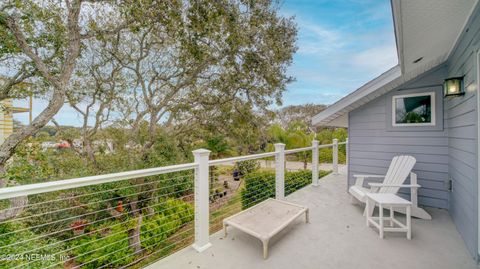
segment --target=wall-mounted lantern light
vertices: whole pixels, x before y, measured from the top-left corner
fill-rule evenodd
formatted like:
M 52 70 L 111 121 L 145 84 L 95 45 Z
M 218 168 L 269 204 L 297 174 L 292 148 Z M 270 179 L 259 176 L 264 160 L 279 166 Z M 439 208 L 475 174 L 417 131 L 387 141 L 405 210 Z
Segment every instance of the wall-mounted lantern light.
M 454 96 L 463 95 L 465 94 L 463 86 L 463 77 L 455 77 L 451 78 L 445 79 L 444 84 L 444 96 Z

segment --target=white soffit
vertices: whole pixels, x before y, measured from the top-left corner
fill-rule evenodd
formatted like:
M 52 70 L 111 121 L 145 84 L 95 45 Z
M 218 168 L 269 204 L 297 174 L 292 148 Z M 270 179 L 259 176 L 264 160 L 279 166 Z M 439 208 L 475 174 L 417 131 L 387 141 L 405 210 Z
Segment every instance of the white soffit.
M 407 73 L 412 71 L 422 65 L 433 61 L 438 62 L 443 62 L 449 57 L 470 16 L 473 11 L 478 0 L 423 0 L 419 1 L 415 0 L 393 0 L 392 3 L 397 41 L 398 54 L 402 69 L 402 73 Z M 420 58 L 423 58 L 417 63 L 413 63 Z

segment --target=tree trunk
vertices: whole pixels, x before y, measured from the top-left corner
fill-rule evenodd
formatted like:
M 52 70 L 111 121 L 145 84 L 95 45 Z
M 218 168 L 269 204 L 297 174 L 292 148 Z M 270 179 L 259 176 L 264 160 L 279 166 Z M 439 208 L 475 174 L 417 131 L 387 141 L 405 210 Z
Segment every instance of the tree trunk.
M 10 207 L 6 209 L 0 210 L 0 222 L 13 218 L 14 218 L 23 212 L 24 207 L 28 204 L 28 197 L 26 196 L 20 196 L 22 197 L 17 197 L 10 199 Z M 5 187 L 7 183 L 4 179 L 0 179 L 0 188 L 1 188 Z M 0 174 L 4 174 L 5 170 L 3 165 L 0 165 Z
M 0 165 L 4 165 L 7 160 L 13 155 L 14 151 L 17 147 L 22 141 L 38 132 L 41 128 L 45 126 L 61 108 L 63 106 L 65 98 L 65 93 L 63 89 L 59 89 L 54 92 L 54 96 L 50 101 L 47 107 L 36 117 L 32 123 L 28 125 L 23 127 L 9 136 L 7 138 L 4 143 L 0 145 Z
M 140 254 L 141 250 L 142 250 L 141 245 L 141 237 L 140 239 L 141 228 L 143 217 L 141 213 L 137 215 L 137 219 L 136 226 L 128 231 L 129 241 L 129 246 L 133 249 L 135 254 Z
M 85 153 L 90 162 L 94 165 L 95 168 L 98 168 L 98 164 L 96 160 L 94 152 L 91 141 L 87 138 L 85 136 L 84 141 L 84 145 Z
M 136 218 L 136 224 L 134 228 L 128 230 L 129 244 L 135 254 L 139 254 L 141 251 L 141 239 L 140 235 L 141 231 L 141 227 L 143 219 L 141 204 L 139 201 L 139 195 L 133 195 L 130 202 L 131 211 Z M 144 178 L 138 178 L 130 180 L 131 183 L 135 185 L 141 185 L 135 188 L 138 192 L 138 193 L 142 192 L 143 188 L 142 184 L 145 182 Z

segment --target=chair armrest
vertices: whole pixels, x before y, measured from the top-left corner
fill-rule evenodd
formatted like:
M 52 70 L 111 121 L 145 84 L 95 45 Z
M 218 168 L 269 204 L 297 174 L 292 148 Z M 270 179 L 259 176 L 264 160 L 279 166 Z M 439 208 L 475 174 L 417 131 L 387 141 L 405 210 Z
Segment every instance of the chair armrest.
M 386 176 L 384 175 L 373 175 L 363 174 L 359 174 L 357 175 L 353 175 L 354 178 L 383 178 Z
M 368 182 L 369 186 L 378 188 L 383 187 L 392 187 L 409 188 L 420 188 L 421 186 L 422 185 L 414 184 L 393 184 L 375 183 L 369 183 Z
M 384 175 L 377 175 L 357 174 L 352 176 L 356 179 L 355 181 L 355 185 L 362 187 L 363 185 L 365 178 L 383 178 L 386 176 Z

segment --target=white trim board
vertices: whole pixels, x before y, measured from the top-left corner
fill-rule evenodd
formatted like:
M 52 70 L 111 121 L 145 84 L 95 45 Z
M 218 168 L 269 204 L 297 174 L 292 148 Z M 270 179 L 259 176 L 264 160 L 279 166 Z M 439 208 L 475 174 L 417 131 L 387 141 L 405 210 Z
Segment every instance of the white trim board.
M 480 49 L 478 49 L 476 55 L 476 69 L 477 73 L 476 82 L 477 90 L 476 94 L 477 98 L 477 155 L 476 153 L 477 161 L 477 168 L 476 166 L 477 174 L 477 230 L 477 262 L 479 261 L 480 253 L 480 197 L 480 156 L 479 158 L 480 150 L 480 123 L 479 125 L 480 117 Z

